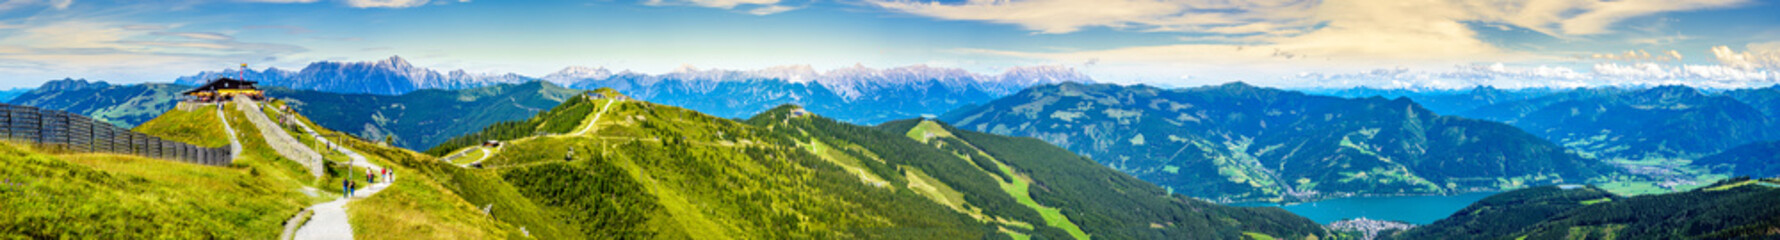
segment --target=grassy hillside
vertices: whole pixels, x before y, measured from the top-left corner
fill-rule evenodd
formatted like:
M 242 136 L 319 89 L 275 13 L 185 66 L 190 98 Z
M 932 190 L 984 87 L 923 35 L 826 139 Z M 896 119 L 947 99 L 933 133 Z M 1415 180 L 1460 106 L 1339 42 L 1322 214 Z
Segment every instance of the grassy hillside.
M 481 144 L 485 141 L 494 140 L 502 141 L 549 134 L 561 134 L 575 131 L 588 116 L 602 106 L 595 103 L 593 99 L 585 96 L 591 96 L 585 94 L 567 98 L 547 111 L 538 112 L 528 119 L 499 122 L 487 126 L 478 131 L 454 137 L 428 149 L 426 153 L 434 155 L 444 155 L 464 147 Z
M 0 218 L 0 238 L 65 238 L 69 237 L 115 239 L 170 238 L 183 239 L 275 239 L 284 229 L 285 221 L 307 206 L 339 198 L 338 181 L 348 173 L 333 163 L 323 178 L 312 177 L 303 167 L 278 155 L 263 141 L 241 112 L 232 106 L 224 108 L 225 117 L 218 118 L 215 106 L 192 111 L 170 111 L 138 127 L 138 131 L 166 139 L 202 144 L 227 145 L 228 136 L 220 127 L 225 120 L 235 129 L 243 147 L 241 156 L 228 166 L 216 167 L 114 154 L 79 154 L 47 155 L 13 144 L 0 145 L 0 174 L 5 182 L 0 187 L 0 212 L 9 213 Z M 489 218 L 425 174 L 415 174 L 372 198 L 351 203 L 349 208 L 357 236 L 363 239 L 479 239 L 523 237 L 517 228 Z M 356 139 L 345 141 L 375 161 L 387 165 L 395 158 L 411 161 L 434 161 L 428 156 L 393 148 L 372 145 Z M 398 172 L 414 170 L 397 166 Z
M 536 236 L 559 238 L 774 239 L 968 239 L 991 238 L 1038 239 L 1111 239 L 1205 237 L 1229 239 L 1278 236 L 1293 239 L 1331 237 L 1316 224 L 1276 209 L 1223 207 L 1177 195 L 1077 157 L 1059 158 L 1008 153 L 1023 148 L 1055 148 L 1038 141 L 998 142 L 988 151 L 947 148 L 941 141 L 963 144 L 965 138 L 953 137 L 930 141 L 910 137 L 913 131 L 851 125 L 820 117 L 792 117 L 788 106 L 763 113 L 743 123 L 669 106 L 633 101 L 611 102 L 622 95 L 602 88 L 599 98 L 576 97 L 529 120 L 499 124 L 428 151 L 437 155 L 476 148 L 467 146 L 489 139 L 505 140 L 477 169 L 434 161 L 401 163 L 429 174 L 476 206 L 489 207 L 497 220 L 524 228 Z M 998 137 L 972 136 L 990 141 L 1011 141 Z M 952 131 L 929 122 L 928 130 Z M 1061 187 L 1103 188 L 1082 192 Z M 1066 166 L 1042 167 L 1060 161 Z M 1107 184 L 1093 179 L 1118 179 Z
M 218 117 L 215 106 L 207 106 L 191 111 L 171 110 L 149 121 L 137 126 L 133 131 L 161 137 L 166 140 L 177 141 L 203 147 L 216 148 L 227 147 L 229 143 L 224 130 L 216 125 L 222 121 Z
M 805 238 L 974 239 L 993 234 L 987 226 L 912 194 L 901 194 L 858 183 L 855 177 L 797 147 L 786 139 L 773 138 L 763 129 L 682 109 L 634 101 L 611 104 L 593 134 L 578 136 L 556 135 L 517 137 L 484 162 L 484 170 L 430 163 L 427 172 L 447 181 L 443 184 L 464 193 L 473 204 L 494 206 L 497 220 L 566 238 L 711 238 L 766 239 Z M 574 123 L 563 131 L 583 128 L 586 111 L 576 110 L 580 104 L 604 107 L 609 100 L 576 98 L 527 122 L 536 122 L 523 133 L 533 133 L 536 126 L 563 126 L 551 122 Z M 572 161 L 564 161 L 570 150 L 576 153 Z
M 1243 208 L 1227 207 L 1168 193 L 1162 188 L 1097 164 L 1093 161 L 1035 139 L 1007 137 L 955 129 L 935 121 L 917 120 L 891 121 L 874 128 L 845 124 L 819 116 L 791 116 L 794 107 L 781 107 L 750 119 L 748 123 L 774 130 L 800 143 L 809 142 L 831 147 L 821 155 L 840 155 L 829 159 L 859 159 L 863 166 L 851 171 L 859 175 L 891 176 L 891 189 L 915 192 L 937 202 L 962 202 L 953 210 L 998 225 L 997 230 L 1015 237 L 1133 239 L 1201 238 L 1239 239 L 1248 236 L 1275 236 L 1297 239 L 1312 236 L 1330 237 L 1315 223 L 1274 208 Z M 948 190 L 926 195 L 927 184 Z M 893 176 L 910 175 L 899 182 Z M 955 200 L 951 194 L 963 196 Z
M 438 161 L 429 156 L 398 148 L 377 144 L 324 128 L 316 128 L 318 133 L 361 154 L 370 162 L 389 168 L 398 173 L 399 182 L 370 198 L 349 203 L 347 207 L 355 237 L 363 239 L 467 239 L 524 238 L 524 234 L 518 227 L 498 221 L 482 213 L 480 209 L 466 201 L 453 190 L 444 186 L 430 175 L 424 174 L 408 164 L 419 162 L 434 163 Z M 361 168 L 346 173 L 342 162 L 329 163 L 329 178 L 321 183 L 323 189 L 337 192 L 339 181 L 347 174 L 359 174 L 365 171 Z M 345 161 L 350 159 L 336 152 L 327 157 L 331 161 Z M 315 127 L 308 116 L 298 114 L 295 118 Z M 292 131 L 293 136 L 307 136 L 303 131 Z M 274 107 L 284 102 L 273 102 Z M 324 148 L 317 151 L 331 152 Z
M 3 212 L 10 213 L 0 219 L 0 235 L 34 238 L 85 237 L 116 239 L 159 238 L 274 238 L 282 231 L 284 221 L 304 207 L 327 197 L 304 195 L 301 190 L 312 179 L 284 160 L 268 157 L 260 152 L 271 152 L 260 142 L 248 141 L 243 143 L 247 151 L 229 167 L 219 167 L 190 164 L 125 155 L 97 154 L 45 155 L 26 147 L 9 144 L 0 147 L 1 174 L 7 182 L 0 190 Z M 220 126 L 213 108 L 200 111 L 171 113 L 156 120 L 187 127 L 168 129 L 147 129 L 144 133 L 164 138 L 192 142 L 204 142 L 228 137 L 220 131 L 198 130 L 198 126 Z

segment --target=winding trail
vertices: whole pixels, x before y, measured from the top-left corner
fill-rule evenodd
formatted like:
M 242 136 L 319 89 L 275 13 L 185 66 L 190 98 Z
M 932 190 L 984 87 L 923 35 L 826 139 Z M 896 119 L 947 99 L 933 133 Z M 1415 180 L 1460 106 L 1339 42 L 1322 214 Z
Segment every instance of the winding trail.
M 393 175 L 388 178 L 364 188 L 356 190 L 354 196 L 314 205 L 309 207 L 309 211 L 313 211 L 314 215 L 295 232 L 293 239 L 312 239 L 323 240 L 354 239 L 353 231 L 346 212 L 346 206 L 349 201 L 356 199 L 369 197 L 389 187 L 397 178 Z M 349 164 L 358 168 L 369 169 L 374 172 L 382 170 L 383 167 L 371 163 L 363 156 L 348 148 L 339 145 L 323 137 L 303 121 L 296 121 L 298 126 L 317 141 L 337 151 L 351 159 Z M 356 174 L 355 170 L 346 174 Z
M 221 121 L 223 128 L 228 135 L 230 144 L 230 160 L 238 159 L 242 148 L 235 131 L 229 124 L 222 106 L 218 105 L 216 109 L 219 121 Z
M 593 129 L 597 126 L 597 122 L 609 108 L 611 104 L 620 101 L 616 99 L 608 99 L 607 103 L 603 106 L 601 110 L 595 114 L 591 121 L 588 122 L 588 125 L 579 131 L 573 134 L 577 136 L 583 135 Z
M 603 105 L 599 111 L 594 113 L 593 117 L 587 121 L 585 126 L 573 134 L 562 134 L 554 136 L 583 136 L 594 130 L 597 125 L 598 120 L 602 117 L 604 113 L 608 111 L 611 105 L 622 100 L 614 99 L 606 99 L 607 103 Z M 480 163 L 494 155 L 499 149 L 492 151 L 485 147 L 477 146 L 483 154 L 479 159 L 468 163 L 460 164 L 456 164 L 460 167 L 468 168 L 469 166 Z M 464 151 L 441 160 L 449 162 L 455 162 L 456 157 L 461 157 L 462 153 L 468 151 Z M 528 137 L 526 138 L 511 140 L 509 142 L 521 141 L 536 137 Z
M 486 147 L 479 147 L 479 149 L 482 153 L 482 156 L 478 159 L 472 162 L 461 165 L 459 167 L 467 167 L 467 166 L 480 163 L 492 156 L 494 154 Z

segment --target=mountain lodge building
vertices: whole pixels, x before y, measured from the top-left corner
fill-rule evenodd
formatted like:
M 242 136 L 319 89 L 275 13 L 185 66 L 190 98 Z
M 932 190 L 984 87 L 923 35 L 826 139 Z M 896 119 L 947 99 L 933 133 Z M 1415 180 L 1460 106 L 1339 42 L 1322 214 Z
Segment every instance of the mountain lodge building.
M 205 102 L 213 102 L 230 100 L 234 97 L 248 97 L 254 100 L 262 100 L 264 97 L 263 92 L 254 87 L 257 82 L 228 78 L 220 78 L 198 87 L 181 93 L 182 95 L 187 97 L 186 101 Z

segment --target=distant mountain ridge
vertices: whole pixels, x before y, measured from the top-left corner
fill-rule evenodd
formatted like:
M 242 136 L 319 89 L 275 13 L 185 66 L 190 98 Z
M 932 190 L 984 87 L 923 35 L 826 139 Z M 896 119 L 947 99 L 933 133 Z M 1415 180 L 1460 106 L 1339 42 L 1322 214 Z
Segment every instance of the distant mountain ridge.
M 1387 89 L 1360 87 L 1341 89 L 1315 89 L 1305 90 L 1306 93 L 1351 98 L 1362 98 L 1376 96 L 1387 98 L 1407 97 L 1426 108 L 1440 114 L 1447 115 L 1456 115 L 1479 107 L 1501 103 L 1525 100 L 1544 96 L 1563 90 L 1547 88 L 1501 89 L 1489 86 L 1478 86 L 1467 89 Z
M 1709 94 L 1699 89 L 1683 86 L 1663 86 L 1645 89 L 1625 89 L 1617 88 L 1579 89 L 1525 100 L 1500 103 L 1481 107 L 1457 115 L 1508 123 L 1549 140 L 1590 155 L 1606 158 L 1642 159 L 1647 158 L 1695 158 L 1747 143 L 1780 137 L 1775 121 L 1764 114 L 1761 109 L 1726 94 Z M 1765 95 L 1750 90 L 1744 98 L 1754 99 Z
M 545 77 L 546 81 L 565 83 L 576 89 L 612 88 L 636 98 L 664 104 L 680 106 L 727 118 L 744 118 L 782 104 L 796 104 L 835 119 L 857 124 L 870 124 L 925 115 L 937 115 L 954 108 L 980 103 L 1036 85 L 1069 82 L 1092 82 L 1092 78 L 1065 67 L 1050 66 L 1013 68 L 999 75 L 974 74 L 961 69 L 932 67 L 921 65 L 883 69 L 875 69 L 858 66 L 819 73 L 805 64 L 748 71 L 724 70 L 703 70 L 687 67 L 667 74 L 651 75 L 626 71 L 614 73 L 602 68 L 571 67 Z
M 156 117 L 174 107 L 178 93 L 192 87 L 183 85 L 159 83 L 116 85 L 101 81 L 89 81 L 85 79 L 63 79 L 50 81 L 37 88 L 19 95 L 7 102 L 11 104 L 32 106 L 40 108 L 66 111 L 87 116 L 125 128 L 133 127 Z
M 259 81 L 261 85 L 328 92 L 397 95 L 425 89 L 462 89 L 542 80 L 575 89 L 589 90 L 610 87 L 640 99 L 684 107 L 727 118 L 744 118 L 782 104 L 797 104 L 819 112 L 834 113 L 826 116 L 857 124 L 874 124 L 890 120 L 937 114 L 962 106 L 979 103 L 1015 92 L 1030 86 L 1066 82 L 1094 82 L 1091 78 L 1068 67 L 1058 66 L 1015 67 L 997 75 L 976 74 L 962 69 L 918 65 L 881 69 L 866 68 L 862 65 L 819 72 L 808 65 L 791 65 L 752 70 L 699 69 L 688 66 L 665 74 L 647 74 L 628 71 L 615 72 L 602 67 L 571 67 L 537 78 L 516 74 L 477 74 L 458 70 L 445 73 L 417 67 L 398 56 L 374 62 L 318 62 L 296 71 L 273 68 L 258 71 L 234 69 L 211 71 L 179 78 L 177 84 L 198 85 L 219 77 L 243 77 L 249 80 Z
M 536 81 L 516 84 L 502 84 L 458 90 L 422 90 L 400 95 L 347 94 L 273 87 L 263 87 L 269 97 L 287 100 L 294 109 L 310 117 L 316 124 L 370 139 L 382 139 L 386 136 L 393 136 L 396 146 L 418 149 L 429 148 L 452 137 L 472 132 L 493 123 L 525 118 L 564 101 L 567 97 L 582 92 L 543 82 Z M 132 127 L 145 122 L 173 108 L 179 100 L 178 93 L 193 87 L 186 85 L 155 83 L 117 85 L 99 81 L 66 79 L 52 81 L 20 96 L 9 103 L 77 113 L 124 127 Z
M 218 71 L 209 71 L 176 79 L 175 83 L 187 85 L 199 85 L 221 77 L 240 77 L 259 82 L 261 86 L 274 86 L 302 90 L 312 90 L 339 93 L 359 93 L 389 95 L 397 95 L 424 89 L 441 89 L 452 90 L 479 87 L 505 83 L 519 83 L 536 79 L 513 74 L 471 74 L 459 69 L 443 74 L 433 70 L 414 66 L 398 55 L 390 58 L 374 62 L 338 62 L 328 61 L 312 63 L 299 71 L 290 71 L 276 68 L 271 68 L 261 71 L 233 69 Z

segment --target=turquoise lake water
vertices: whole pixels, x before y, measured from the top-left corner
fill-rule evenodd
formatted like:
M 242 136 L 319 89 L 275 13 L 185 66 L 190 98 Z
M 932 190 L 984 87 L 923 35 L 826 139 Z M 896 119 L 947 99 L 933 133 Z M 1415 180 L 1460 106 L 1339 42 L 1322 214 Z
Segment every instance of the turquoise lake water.
M 1419 225 L 1425 225 L 1446 217 L 1477 201 L 1496 193 L 1494 191 L 1444 196 L 1402 196 L 1380 197 L 1359 197 L 1332 199 L 1323 201 L 1282 205 L 1271 203 L 1238 203 L 1229 205 L 1250 207 L 1267 206 L 1278 206 L 1288 211 L 1322 224 L 1327 224 L 1334 221 L 1363 217 L 1370 219 L 1401 221 Z

